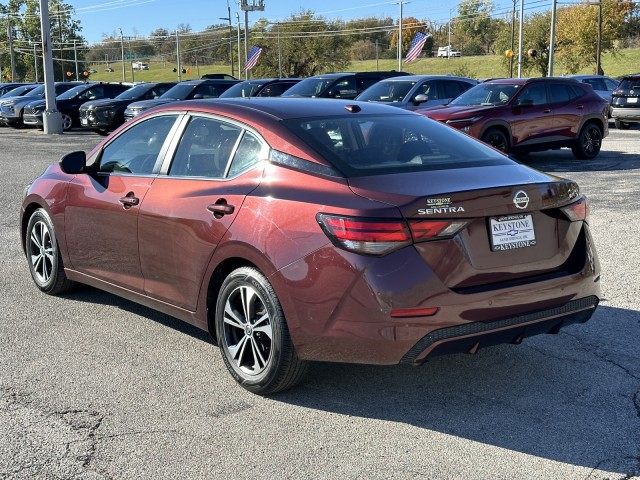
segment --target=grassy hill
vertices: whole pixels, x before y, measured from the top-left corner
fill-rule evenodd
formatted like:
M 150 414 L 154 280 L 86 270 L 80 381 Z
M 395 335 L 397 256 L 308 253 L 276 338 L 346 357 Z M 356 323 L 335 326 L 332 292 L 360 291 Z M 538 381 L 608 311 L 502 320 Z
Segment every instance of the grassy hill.
M 404 66 L 403 70 L 416 74 L 460 74 L 478 78 L 486 78 L 504 76 L 508 76 L 508 70 L 502 65 L 502 56 L 489 55 L 483 56 L 452 58 L 424 58 Z M 629 73 L 635 73 L 640 70 L 640 49 L 625 49 L 614 55 L 607 53 L 602 56 L 602 67 L 606 75 L 616 77 Z M 126 63 L 126 81 L 170 81 L 178 79 L 178 75 L 172 71 L 175 64 L 149 61 L 150 70 L 131 72 L 130 63 Z M 391 70 L 397 69 L 397 60 L 382 59 L 377 62 L 373 60 L 352 62 L 347 70 L 354 71 Z M 195 67 L 183 64 L 183 68 L 189 68 L 192 72 L 181 75 L 181 80 L 195 79 L 206 73 L 230 73 L 230 65 L 218 64 Z M 100 81 L 122 81 L 122 63 L 112 63 L 113 72 L 105 72 L 103 64 L 89 67 L 99 71 L 91 75 L 91 80 Z M 554 67 L 554 72 L 557 76 L 565 73 L 561 64 L 556 63 Z M 579 73 L 594 73 L 594 67 L 582 69 Z M 514 75 L 518 65 L 514 62 Z

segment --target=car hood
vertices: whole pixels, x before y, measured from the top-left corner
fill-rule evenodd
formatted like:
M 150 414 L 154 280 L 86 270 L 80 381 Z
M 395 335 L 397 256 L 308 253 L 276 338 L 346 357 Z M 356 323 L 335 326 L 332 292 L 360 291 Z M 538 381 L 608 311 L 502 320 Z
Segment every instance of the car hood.
M 177 101 L 177 99 L 154 99 L 152 100 L 146 100 L 134 102 L 129 105 L 128 109 L 147 109 L 170 102 Z
M 494 112 L 498 107 L 494 105 L 482 106 L 475 105 L 473 106 L 458 106 L 443 105 L 426 108 L 414 110 L 418 113 L 433 119 L 443 121 L 450 119 L 462 118 L 489 111 Z
M 40 100 L 34 100 L 28 103 L 28 106 L 32 108 L 38 108 L 46 106 L 46 100 L 42 99 Z M 56 102 L 57 104 L 60 102 Z
M 9 105 L 10 104 L 15 106 L 18 105 L 24 105 L 28 103 L 34 102 L 34 103 L 43 98 L 41 97 L 14 97 L 11 99 L 6 99 L 6 101 L 1 102 L 5 105 Z
M 82 105 L 81 109 L 88 109 L 104 107 L 111 107 L 131 103 L 131 100 L 109 99 L 100 99 L 98 100 L 92 100 L 87 102 Z

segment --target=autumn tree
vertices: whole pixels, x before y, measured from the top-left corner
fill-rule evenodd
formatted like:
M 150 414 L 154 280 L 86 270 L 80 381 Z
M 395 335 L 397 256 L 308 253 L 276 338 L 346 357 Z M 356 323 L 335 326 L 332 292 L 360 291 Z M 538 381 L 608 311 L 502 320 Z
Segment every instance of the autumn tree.
M 559 9 L 557 13 L 556 39 L 557 58 L 565 67 L 568 73 L 575 73 L 583 68 L 596 63 L 599 7 L 589 2 Z M 603 21 L 601 43 L 601 52 L 610 51 L 615 53 L 617 49 L 615 41 L 623 36 L 625 25 L 625 18 L 635 8 L 632 0 L 602 0 L 601 4 Z
M 426 23 L 413 17 L 405 17 L 402 22 L 402 40 L 401 47 L 402 57 L 404 58 L 417 32 L 423 33 L 427 33 L 426 28 Z M 398 38 L 398 29 L 396 25 L 391 37 L 391 49 L 397 52 Z M 433 38 L 431 35 L 427 40 L 423 49 L 423 51 L 430 52 L 433 48 Z

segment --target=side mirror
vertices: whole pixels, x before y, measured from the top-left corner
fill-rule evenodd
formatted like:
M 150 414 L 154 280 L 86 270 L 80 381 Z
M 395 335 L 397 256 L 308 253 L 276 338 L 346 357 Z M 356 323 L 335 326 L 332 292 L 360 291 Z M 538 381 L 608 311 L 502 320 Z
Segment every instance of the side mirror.
M 414 99 L 414 103 L 415 105 L 419 105 L 428 101 L 429 99 L 429 97 L 427 95 L 423 94 L 418 94 Z
M 59 164 L 63 172 L 69 174 L 78 174 L 86 172 L 86 153 L 83 151 L 75 151 L 67 154 L 63 156 L 59 162 Z
M 203 99 L 204 97 L 204 95 L 199 93 L 193 96 L 193 99 Z

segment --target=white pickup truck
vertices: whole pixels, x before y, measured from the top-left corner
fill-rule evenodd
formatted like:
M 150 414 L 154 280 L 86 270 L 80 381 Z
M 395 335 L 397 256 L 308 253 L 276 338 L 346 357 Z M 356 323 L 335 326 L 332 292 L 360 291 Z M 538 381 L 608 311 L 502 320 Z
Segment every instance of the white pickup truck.
M 438 50 L 437 57 L 440 58 L 457 57 L 461 57 L 461 52 L 453 49 L 450 45 L 448 45 L 443 47 L 439 47 Z
M 133 62 L 132 65 L 132 69 L 137 70 L 149 70 L 149 66 L 147 63 L 141 62 Z

